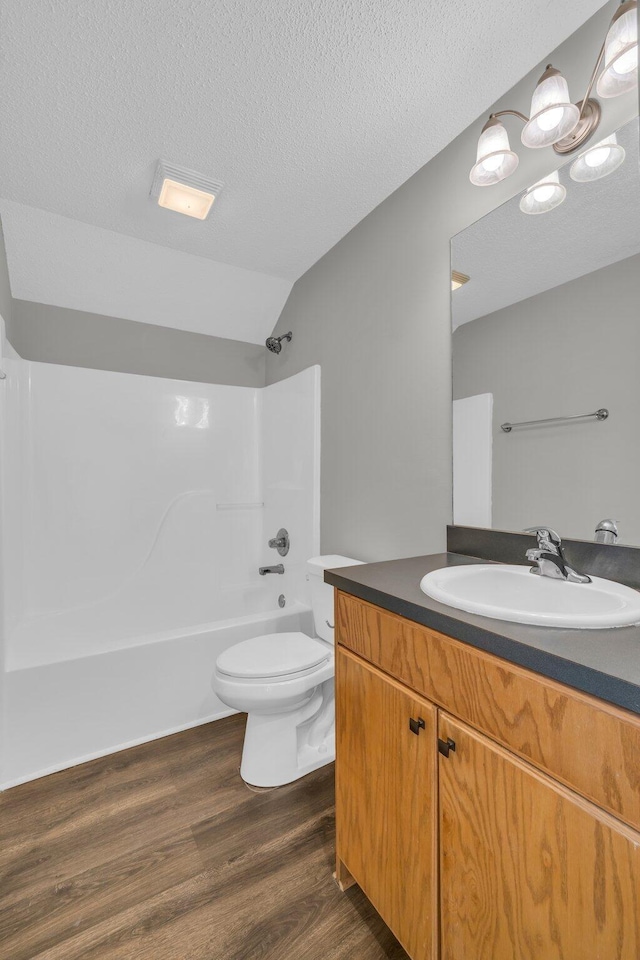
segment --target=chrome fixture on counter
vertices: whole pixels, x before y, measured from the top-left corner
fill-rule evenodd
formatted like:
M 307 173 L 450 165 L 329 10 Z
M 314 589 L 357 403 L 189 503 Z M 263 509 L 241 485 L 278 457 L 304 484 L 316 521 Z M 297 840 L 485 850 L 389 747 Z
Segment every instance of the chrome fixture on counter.
M 525 529 L 524 533 L 531 533 L 536 535 L 539 547 L 527 550 L 526 559 L 534 563 L 531 573 L 541 576 L 582 584 L 591 583 L 591 577 L 579 574 L 568 565 L 564 556 L 561 539 L 559 535 L 549 527 L 534 527 Z
M 274 354 L 279 354 L 282 349 L 282 340 L 289 342 L 292 340 L 292 333 L 291 331 L 279 337 L 269 337 L 265 342 L 267 349 Z
M 598 543 L 612 545 L 616 543 L 618 539 L 618 532 L 617 521 L 610 519 L 605 519 L 599 522 L 595 530 L 595 542 Z
M 609 410 L 605 408 L 601 408 L 593 413 L 587 414 L 527 421 L 514 423 L 508 422 L 501 424 L 502 431 L 509 434 L 514 428 L 565 423 L 577 420 L 595 419 L 601 422 L 609 418 Z
M 269 539 L 268 544 L 269 548 L 277 550 L 279 555 L 284 557 L 288 554 L 290 547 L 290 540 L 288 532 L 285 528 L 280 528 L 275 538 Z
M 275 565 L 259 567 L 259 573 L 262 577 L 268 574 L 284 574 L 285 570 L 283 564 L 277 564 Z
M 510 148 L 507 131 L 499 118 L 507 115 L 516 117 L 524 123 L 521 138 L 523 145 L 535 149 L 551 146 L 560 155 L 570 154 L 580 148 L 593 134 L 599 125 L 601 112 L 598 102 L 590 97 L 595 84 L 598 96 L 604 99 L 615 97 L 632 90 L 638 83 L 637 0 L 624 0 L 613 17 L 601 48 L 584 96 L 576 103 L 571 102 L 567 82 L 560 72 L 549 64 L 540 78 L 533 93 L 529 118 L 517 110 L 506 109 L 491 114 L 480 135 L 476 161 L 470 173 L 470 181 L 477 186 L 493 185 L 503 180 L 516 170 L 520 158 Z

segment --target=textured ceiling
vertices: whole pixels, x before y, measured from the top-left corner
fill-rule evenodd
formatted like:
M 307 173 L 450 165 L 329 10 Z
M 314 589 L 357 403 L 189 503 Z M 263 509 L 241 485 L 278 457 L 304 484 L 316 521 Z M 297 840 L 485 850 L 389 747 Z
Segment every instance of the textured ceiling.
M 468 322 L 640 252 L 640 183 L 638 118 L 618 131 L 618 139 L 627 152 L 623 165 L 608 177 L 589 183 L 575 183 L 569 176 L 570 159 L 559 171 L 560 181 L 566 186 L 567 196 L 562 205 L 543 215 L 527 216 L 519 210 L 520 196 L 513 198 L 455 237 L 452 242 L 452 268 L 470 276 L 470 281 L 452 294 L 453 327 Z
M 294 280 L 367 213 L 445 145 L 601 6 L 600 0 L 565 3 L 531 0 L 527 3 L 413 0 L 217 0 L 4 0 L 1 32 L 3 58 L 0 159 L 0 196 L 116 232 L 244 268 Z M 203 223 L 165 212 L 147 199 L 153 171 L 159 156 L 222 180 L 226 184 L 209 220 Z

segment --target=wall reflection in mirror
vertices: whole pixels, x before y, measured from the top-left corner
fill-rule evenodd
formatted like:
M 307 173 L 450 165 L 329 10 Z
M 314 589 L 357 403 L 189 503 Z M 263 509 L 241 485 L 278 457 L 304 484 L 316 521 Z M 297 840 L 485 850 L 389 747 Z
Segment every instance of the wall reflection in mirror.
M 617 520 L 619 543 L 640 545 L 640 211 L 639 134 L 637 117 L 606 139 L 555 169 L 521 196 L 515 197 L 452 240 L 452 269 L 469 279 L 452 290 L 454 446 L 454 523 L 516 531 L 538 524 L 550 525 L 566 537 L 593 541 L 600 520 Z

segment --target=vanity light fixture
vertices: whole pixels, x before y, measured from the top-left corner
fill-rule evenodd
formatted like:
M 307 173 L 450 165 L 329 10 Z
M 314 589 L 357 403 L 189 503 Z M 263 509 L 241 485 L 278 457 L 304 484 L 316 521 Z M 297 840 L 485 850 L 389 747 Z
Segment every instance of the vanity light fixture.
M 580 119 L 580 108 L 570 101 L 567 81 L 550 63 L 542 75 L 533 93 L 530 112 L 531 116 L 522 130 L 521 140 L 524 145 L 531 148 L 540 148 L 552 145 L 563 139 L 571 133 Z
M 546 213 L 558 206 L 563 202 L 566 196 L 566 188 L 560 183 L 558 171 L 556 170 L 531 186 L 523 195 L 520 201 L 520 209 L 523 213 L 532 215 Z
M 469 281 L 470 277 L 464 274 L 457 271 L 453 270 L 451 274 L 451 291 L 458 289 Z
M 159 206 L 204 221 L 208 216 L 215 199 L 222 189 L 223 184 L 196 172 L 167 162 L 159 159 L 149 197 L 156 200 Z
M 623 162 L 625 158 L 625 150 L 617 141 L 617 137 L 615 133 L 590 147 L 575 160 L 570 168 L 570 175 L 573 180 L 579 182 L 590 182 L 607 176 L 616 170 Z
M 599 96 L 605 99 L 617 96 L 634 88 L 638 81 L 638 42 L 637 3 L 626 2 L 621 4 L 613 19 L 606 37 L 603 53 L 605 68 L 598 80 L 596 89 Z
M 495 117 L 491 117 L 483 128 L 478 143 L 476 162 L 470 173 L 470 179 L 472 183 L 479 186 L 490 185 L 497 183 L 509 176 L 517 168 L 519 161 L 517 154 L 511 150 L 507 132 L 502 122 Z
M 480 135 L 476 161 L 470 173 L 470 181 L 476 186 L 487 186 L 500 182 L 514 172 L 518 164 L 517 155 L 510 150 L 508 135 L 499 118 L 507 115 L 517 117 L 525 124 L 520 138 L 525 146 L 536 149 L 551 146 L 560 155 L 569 154 L 579 149 L 592 135 L 599 125 L 601 114 L 599 103 L 590 97 L 597 80 L 597 92 L 602 98 L 614 97 L 627 92 L 638 84 L 637 0 L 623 0 L 613 17 L 583 98 L 576 103 L 571 102 L 567 81 L 558 70 L 549 64 L 540 78 L 532 96 L 530 118 L 515 110 L 507 109 L 491 114 Z M 535 184 L 527 193 L 539 186 Z

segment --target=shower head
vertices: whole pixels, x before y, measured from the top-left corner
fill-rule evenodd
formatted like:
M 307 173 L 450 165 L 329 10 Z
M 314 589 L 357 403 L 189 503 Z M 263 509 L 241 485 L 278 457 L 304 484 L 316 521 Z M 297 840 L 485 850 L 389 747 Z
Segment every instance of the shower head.
M 269 337 L 266 341 L 266 346 L 269 351 L 275 354 L 280 354 L 282 347 L 282 341 L 292 341 L 292 332 L 289 332 L 279 337 Z

